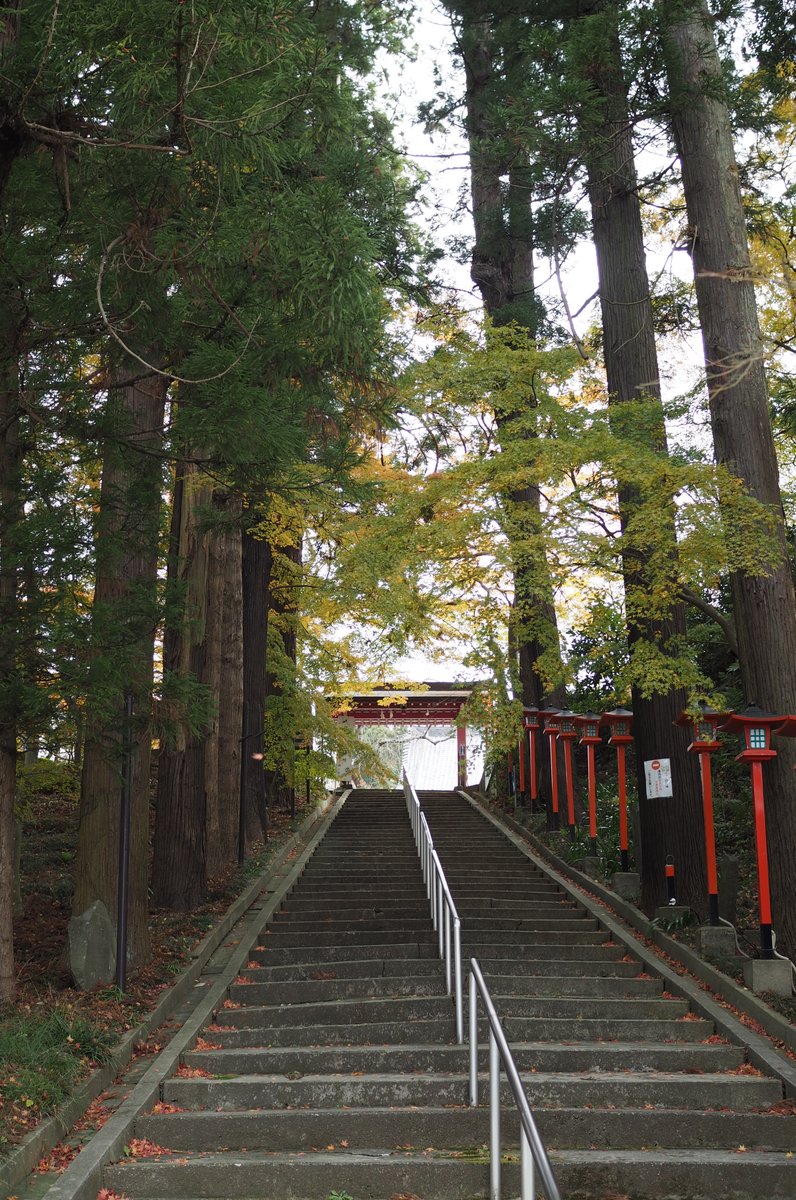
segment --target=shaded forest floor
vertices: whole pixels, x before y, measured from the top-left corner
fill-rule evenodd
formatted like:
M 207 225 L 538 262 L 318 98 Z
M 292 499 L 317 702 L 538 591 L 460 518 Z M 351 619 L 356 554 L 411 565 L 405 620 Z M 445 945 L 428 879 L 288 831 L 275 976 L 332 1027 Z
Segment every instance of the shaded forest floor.
M 114 1044 L 154 1008 L 162 991 L 170 986 L 189 961 L 191 951 L 245 887 L 291 835 L 294 825 L 288 812 L 272 811 L 269 842 L 256 844 L 246 863 L 211 881 L 205 904 L 188 914 L 154 909 L 150 915 L 152 961 L 131 973 L 124 996 L 113 984 L 82 992 L 74 987 L 65 954 L 68 922 L 71 916 L 72 868 L 77 839 L 77 783 L 73 773 L 60 769 L 34 771 L 23 791 L 24 810 L 21 858 L 22 907 L 15 921 L 15 950 L 19 994 L 12 1010 L 0 1011 L 0 1158 L 46 1116 L 52 1113 L 91 1069 L 108 1058 Z

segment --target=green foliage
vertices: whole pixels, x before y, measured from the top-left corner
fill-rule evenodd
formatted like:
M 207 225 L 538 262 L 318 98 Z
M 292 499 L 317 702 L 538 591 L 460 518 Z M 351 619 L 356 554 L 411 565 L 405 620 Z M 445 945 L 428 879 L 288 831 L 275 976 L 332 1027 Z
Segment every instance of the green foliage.
M 55 1112 L 73 1092 L 76 1083 L 92 1065 L 110 1061 L 115 1038 L 113 1034 L 100 1028 L 84 1018 L 57 1009 L 46 1015 L 23 1013 L 10 1014 L 0 1022 L 0 1079 L 4 1103 L 10 1111 L 14 1106 L 21 1106 L 42 1116 Z M 0 1127 L 0 1149 L 7 1143 L 7 1137 Z
M 67 798 L 71 801 L 76 801 L 79 794 L 79 771 L 73 763 L 48 759 L 38 759 L 31 763 L 19 763 L 17 767 L 17 797 L 22 805 L 27 806 L 34 797 L 58 796 Z

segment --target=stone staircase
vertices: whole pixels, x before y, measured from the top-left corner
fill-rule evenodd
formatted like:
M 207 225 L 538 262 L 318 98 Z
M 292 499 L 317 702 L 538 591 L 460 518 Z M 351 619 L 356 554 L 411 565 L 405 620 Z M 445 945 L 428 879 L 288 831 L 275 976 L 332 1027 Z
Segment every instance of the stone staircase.
M 164 1085 L 162 1103 L 137 1123 L 133 1156 L 105 1170 L 104 1186 L 132 1200 L 205 1197 L 319 1200 L 343 1191 L 358 1200 L 468 1200 L 488 1194 L 487 1112 L 467 1107 L 466 1049 L 454 1045 L 454 1023 L 402 794 L 360 791 L 352 793 L 238 981 L 178 1074 Z M 796 1196 L 796 1119 L 767 1111 L 783 1099 L 780 1082 L 746 1071 L 742 1051 L 716 1038 L 712 1025 L 691 1015 L 599 928 L 597 920 L 567 900 L 550 880 L 464 800 L 450 793 L 422 795 L 424 808 L 462 920 L 464 960 L 477 955 L 516 1054 L 563 1196 L 702 1197 L 721 1200 Z M 517 1195 L 517 1154 L 508 1152 L 503 1194 Z M 503 1121 L 506 1146 L 517 1145 L 518 1123 L 509 1109 Z

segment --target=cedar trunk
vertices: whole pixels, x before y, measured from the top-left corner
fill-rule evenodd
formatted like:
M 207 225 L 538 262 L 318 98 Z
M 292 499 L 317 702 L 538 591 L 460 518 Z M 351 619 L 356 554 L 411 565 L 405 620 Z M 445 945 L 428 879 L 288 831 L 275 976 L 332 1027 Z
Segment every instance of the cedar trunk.
M 0 1003 L 12 1003 L 15 993 L 13 934 L 15 834 L 14 807 L 17 753 L 17 705 L 13 683 L 17 667 L 19 628 L 18 600 L 19 536 L 23 516 L 20 492 L 21 449 L 19 439 L 20 402 L 19 385 L 19 331 L 8 289 L 3 289 L 0 335 L 0 677 L 4 685 L 0 697 Z
M 162 745 L 159 757 L 152 887 L 155 906 L 189 912 L 201 902 L 205 891 L 207 841 L 210 834 L 208 817 L 212 802 L 209 789 L 216 783 L 204 771 L 204 743 L 207 735 L 196 732 L 178 712 L 175 734 Z M 164 673 L 205 682 L 211 651 L 208 642 L 209 531 L 201 528 L 201 511 L 210 504 L 213 489 L 209 479 L 190 464 L 180 464 L 176 470 L 172 512 L 171 549 L 169 557 L 169 583 L 184 593 L 180 618 L 168 624 L 164 635 Z
M 635 165 L 631 125 L 617 29 L 612 23 L 599 43 L 602 54 L 587 66 L 594 104 L 583 112 L 583 127 L 604 339 L 604 355 L 611 423 L 618 435 L 663 457 L 668 454 Z M 664 865 L 669 854 L 674 858 L 679 901 L 704 914 L 706 903 L 705 845 L 699 770 L 695 757 L 687 753 L 688 737 L 684 728 L 672 724 L 689 702 L 684 688 L 645 697 L 636 685 L 632 697 L 641 836 L 642 904 L 649 911 L 666 900 Z M 629 647 L 641 641 L 655 644 L 662 651 L 686 634 L 684 607 L 678 602 L 649 620 L 650 596 L 660 592 L 662 570 L 668 595 L 678 594 L 676 538 L 672 508 L 660 507 L 660 496 L 646 496 L 639 484 L 618 480 L 620 519 L 624 535 L 623 572 Z M 645 798 L 645 761 L 668 757 L 672 766 L 673 799 L 653 800 Z M 648 551 L 633 546 L 633 521 L 650 504 L 658 510 L 660 546 L 654 554 L 658 565 L 654 568 Z M 599 20 L 612 20 L 601 4 Z
M 525 326 L 533 339 L 536 308 L 534 295 L 532 193 L 526 168 L 515 160 L 510 166 L 494 148 L 502 132 L 495 128 L 489 93 L 495 79 L 495 44 L 488 19 L 475 17 L 463 11 L 461 49 L 465 71 L 472 210 L 475 236 L 470 274 L 481 294 L 486 313 L 498 325 L 512 320 Z M 542 654 L 560 657 L 559 638 L 550 573 L 546 557 L 539 486 L 533 483 L 508 493 L 503 502 L 503 525 L 511 548 L 514 589 L 511 642 L 515 650 L 522 699 L 525 705 L 565 707 L 564 686 L 548 688 L 537 666 Z M 550 797 L 549 755 L 538 755 L 540 799 Z M 495 413 L 498 427 L 506 436 L 516 413 Z M 527 745 L 522 739 L 522 749 L 529 770 Z M 508 175 L 507 192 L 500 179 Z
M 157 572 L 162 484 L 160 459 L 167 385 L 164 378 L 134 365 L 113 367 L 107 409 L 96 548 L 96 578 L 93 611 L 93 672 L 97 685 L 90 700 L 83 763 L 73 911 L 78 916 L 96 899 L 102 900 L 114 918 L 117 907 L 118 852 L 124 694 L 132 693 L 135 715 L 133 733 L 128 935 L 130 965 L 145 963 L 151 954 L 147 924 L 149 871 L 148 850 L 150 763 L 154 639 L 157 622 Z
M 471 178 L 471 195 L 475 238 L 470 273 L 481 294 L 487 315 L 497 324 L 513 321 L 524 324 L 533 339 L 536 331 L 529 313 L 534 311 L 532 196 L 526 173 L 521 166 L 506 167 L 500 156 L 489 149 L 496 136 L 490 115 L 489 91 L 494 75 L 494 48 L 488 22 L 465 19 L 463 49 L 466 83 L 467 125 Z M 515 638 L 519 661 L 524 704 L 563 703 L 563 689 L 548 693 L 535 665 L 543 650 L 559 646 L 551 580 L 543 542 L 540 489 L 534 484 L 512 491 L 505 499 L 507 534 L 513 543 L 515 586 Z M 496 413 L 497 423 L 505 428 L 518 413 Z M 500 179 L 508 173 L 509 185 L 506 197 Z
M 234 496 L 216 491 L 213 498 L 215 509 L 224 516 L 215 532 L 212 544 L 211 587 L 218 589 L 211 598 L 210 615 L 214 622 L 214 636 L 218 644 L 218 707 L 216 722 L 215 752 L 209 755 L 206 769 L 217 771 L 216 800 L 217 805 L 216 842 L 208 845 L 208 875 L 212 875 L 237 858 L 240 794 L 242 706 L 243 702 L 243 660 L 240 501 Z
M 300 543 L 277 550 L 271 549 L 272 565 L 269 592 L 269 648 L 266 655 L 266 725 L 268 729 L 268 749 L 272 764 L 264 773 L 268 804 L 295 811 L 294 761 L 295 753 L 295 738 L 289 711 L 280 705 L 279 698 L 288 698 L 295 685 L 300 576 L 302 560 L 302 547 Z M 279 646 L 274 646 L 274 638 L 279 638 Z M 272 654 L 279 662 L 269 661 Z
M 783 714 L 796 712 L 796 605 L 788 559 L 777 462 L 769 414 L 762 345 L 729 112 L 722 99 L 721 68 L 713 36 L 712 17 L 701 0 L 660 5 L 671 101 L 672 127 L 682 170 L 697 300 L 701 324 L 716 459 L 741 479 L 766 509 L 775 525 L 776 545 L 766 574 L 749 575 L 736 570 L 731 577 L 740 662 L 747 699 L 770 711 Z M 796 955 L 796 806 L 793 801 L 793 768 L 796 761 L 796 747 L 791 739 L 777 740 L 778 757 L 765 766 L 765 789 L 774 923 L 788 955 Z
M 268 818 L 265 779 L 263 767 L 264 745 L 264 720 L 266 689 L 266 653 L 268 622 L 268 605 L 272 559 L 270 546 L 264 539 L 253 536 L 252 528 L 244 528 L 242 544 L 242 629 L 243 651 L 243 701 L 241 778 L 243 831 L 247 845 L 259 837 L 268 838 Z

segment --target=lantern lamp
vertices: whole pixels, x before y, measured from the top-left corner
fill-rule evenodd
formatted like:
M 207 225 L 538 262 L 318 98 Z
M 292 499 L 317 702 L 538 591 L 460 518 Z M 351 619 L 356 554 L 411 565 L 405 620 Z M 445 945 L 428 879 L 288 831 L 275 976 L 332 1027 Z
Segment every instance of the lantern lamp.
M 586 745 L 587 757 L 587 772 L 589 807 L 589 832 L 592 854 L 597 855 L 596 789 L 595 746 L 601 744 L 602 740 L 600 733 L 601 716 L 593 714 L 577 715 L 575 723 L 580 732 L 580 743 Z
M 770 747 L 772 729 L 788 724 L 786 718 L 762 711 L 752 703 L 745 710 L 732 714 L 726 722 L 719 727 L 722 731 L 740 734 L 742 748 L 735 760 L 749 762 L 752 782 L 758 876 L 761 954 L 764 959 L 774 959 L 766 830 L 762 767 L 764 762 L 775 757 L 777 752 Z
M 617 746 L 631 744 L 633 740 L 631 732 L 633 713 L 625 708 L 620 707 L 603 713 L 601 723 L 610 727 L 609 745 Z
M 602 714 L 602 723 L 607 724 L 612 732 L 608 744 L 615 747 L 617 752 L 618 787 L 620 826 L 620 863 L 622 872 L 629 872 L 628 830 L 626 787 L 626 771 L 625 754 L 627 746 L 633 742 L 631 731 L 633 716 L 632 711 L 619 707 Z

